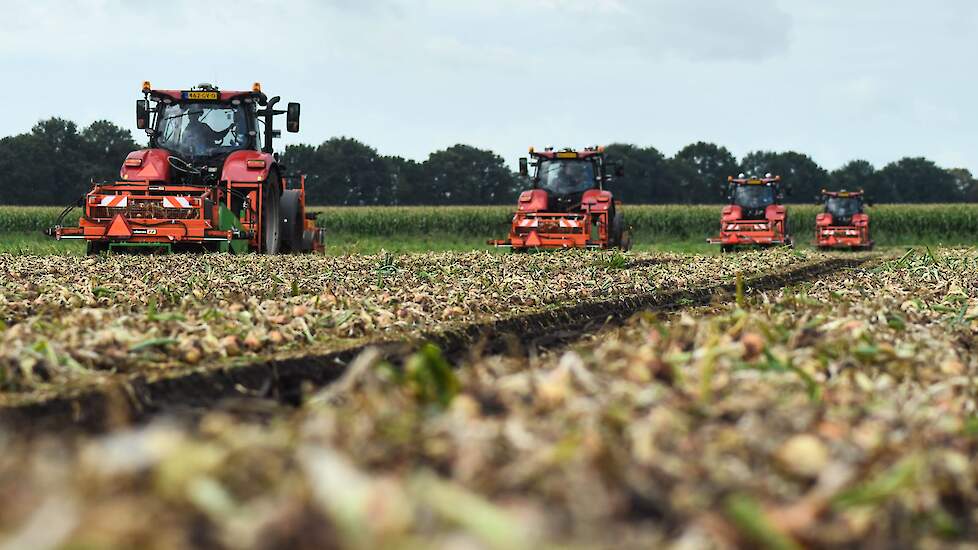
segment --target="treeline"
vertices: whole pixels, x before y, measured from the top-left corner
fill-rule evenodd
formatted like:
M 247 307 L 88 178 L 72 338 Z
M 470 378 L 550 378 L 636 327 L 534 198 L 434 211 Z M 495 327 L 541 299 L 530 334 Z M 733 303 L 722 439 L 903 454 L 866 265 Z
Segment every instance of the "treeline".
M 27 205 L 63 205 L 73 201 L 88 191 L 91 182 L 118 179 L 121 165 L 129 151 L 138 148 L 130 132 L 107 121 L 98 121 L 80 130 L 74 122 L 58 118 L 52 118 L 38 123 L 27 133 L 0 139 L 0 204 Z
M 728 176 L 743 172 L 751 174 L 779 173 L 792 188 L 790 202 L 811 202 L 821 189 L 865 189 L 877 203 L 945 203 L 978 201 L 978 182 L 967 169 L 945 169 L 924 158 L 904 158 L 878 169 L 867 161 L 855 160 L 830 173 L 804 153 L 753 151 L 740 160 L 723 146 L 701 142 L 689 145 L 670 158 L 654 148 L 614 143 L 606 148 L 609 161 L 624 164 L 626 176 L 612 185 L 618 197 L 632 204 L 707 204 L 723 202 L 722 185 Z M 308 203 L 333 206 L 511 204 L 527 183 L 510 170 L 503 158 L 493 152 L 461 144 L 433 153 L 423 162 L 380 154 L 377 150 L 352 138 L 332 138 L 319 145 L 291 145 L 284 150 L 282 160 L 292 173 L 307 174 Z M 0 183 L 3 189 L 0 203 L 24 205 L 62 205 L 86 193 L 92 180 L 103 181 L 117 178 L 120 165 L 128 151 L 138 148 L 129 131 L 102 120 L 80 129 L 70 121 L 54 118 L 40 122 L 28 133 L 0 139 Z

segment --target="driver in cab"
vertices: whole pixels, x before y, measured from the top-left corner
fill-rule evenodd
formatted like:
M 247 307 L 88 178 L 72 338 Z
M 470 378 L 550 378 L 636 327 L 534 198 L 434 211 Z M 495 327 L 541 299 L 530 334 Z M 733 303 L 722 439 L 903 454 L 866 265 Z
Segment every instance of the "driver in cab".
M 184 131 L 185 139 L 187 143 L 193 144 L 195 149 L 202 151 L 208 151 L 213 149 L 214 147 L 222 145 L 227 135 L 234 126 L 233 122 L 225 129 L 221 131 L 214 130 L 212 127 L 203 121 L 206 115 L 205 111 L 201 110 L 190 114 L 188 124 Z
M 579 162 L 564 162 L 560 167 L 560 171 L 558 175 L 558 180 L 561 184 L 561 187 L 567 190 L 576 190 L 590 185 L 590 174 L 587 166 Z

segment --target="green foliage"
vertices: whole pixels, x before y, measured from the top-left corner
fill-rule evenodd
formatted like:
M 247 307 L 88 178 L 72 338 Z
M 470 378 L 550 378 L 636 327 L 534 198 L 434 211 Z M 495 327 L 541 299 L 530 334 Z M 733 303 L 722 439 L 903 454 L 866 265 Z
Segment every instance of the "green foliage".
M 285 151 L 283 162 L 293 172 L 307 174 L 306 187 L 310 204 L 353 206 L 408 204 L 507 204 L 515 200 L 519 185 L 503 159 L 491 152 L 460 144 L 431 154 L 425 162 L 419 163 L 398 157 L 383 157 L 373 148 L 351 138 L 333 138 L 316 147 L 308 145 L 290 145 Z
M 627 268 L 629 264 L 627 256 L 619 251 L 615 250 L 609 255 L 602 256 L 598 263 L 607 269 L 621 270 Z
M 376 150 L 354 139 L 342 137 L 328 140 L 317 147 L 306 145 L 292 145 L 287 148 L 283 157 L 283 162 L 290 170 L 307 174 L 306 187 L 309 202 L 315 204 L 364 205 L 384 204 L 389 191 L 389 176 L 386 165 Z
M 454 371 L 437 346 L 429 343 L 422 346 L 420 350 L 409 359 L 405 367 L 406 380 L 419 402 L 426 404 L 433 404 L 445 407 L 449 405 L 459 391 L 459 382 Z
M 852 191 L 865 190 L 872 201 L 887 202 L 890 197 L 880 188 L 875 167 L 866 160 L 853 160 L 831 173 L 830 177 L 831 185 L 826 184 L 826 188 L 832 187 L 830 190 L 848 190 Z
M 682 149 L 672 159 L 673 168 L 677 173 L 679 180 L 679 198 L 676 202 L 695 204 L 705 204 L 714 203 L 723 198 L 722 185 L 726 178 L 738 172 L 738 161 L 728 149 L 711 143 L 697 142 Z
M 504 204 L 512 202 L 518 194 L 517 180 L 506 166 L 503 159 L 491 152 L 464 145 L 456 145 L 445 150 L 432 153 L 422 167 L 422 178 L 418 185 L 416 199 L 411 203 L 436 204 Z
M 605 149 L 610 162 L 622 163 L 626 176 L 610 185 L 618 197 L 633 203 L 663 203 L 684 202 L 680 196 L 680 189 L 676 172 L 672 168 L 668 159 L 654 147 L 641 148 L 633 145 L 623 144 L 612 144 Z
M 319 224 L 327 229 L 329 234 L 384 236 L 424 236 L 437 234 L 486 239 L 503 237 L 508 233 L 513 207 L 507 206 L 467 207 L 430 207 L 320 208 Z M 869 209 L 874 237 L 879 244 L 950 243 L 972 243 L 978 233 L 978 205 L 960 204 L 943 205 L 881 205 Z M 625 205 L 624 210 L 627 224 L 634 228 L 635 242 L 639 244 L 657 241 L 689 241 L 706 239 L 719 229 L 719 207 L 708 205 L 677 206 L 669 205 Z M 815 205 L 789 205 L 789 226 L 798 242 L 805 243 L 813 233 L 815 217 L 822 209 Z
M 624 165 L 625 175 L 609 184 L 619 198 L 630 204 L 702 204 L 722 202 L 725 178 L 741 171 L 757 175 L 769 172 L 780 175 L 794 191 L 789 200 L 808 201 L 823 188 L 865 189 L 879 203 L 929 203 L 978 201 L 978 183 L 967 169 L 945 169 L 924 158 L 904 158 L 877 170 L 866 161 L 853 161 L 830 174 L 807 155 L 796 152 L 757 151 L 749 154 L 739 162 L 726 147 L 700 141 L 685 147 L 669 158 L 655 148 L 616 143 L 606 147 L 608 162 Z M 347 206 L 396 205 L 465 205 L 512 204 L 518 192 L 530 185 L 510 171 L 516 159 L 504 150 L 505 159 L 494 152 L 460 144 L 432 153 L 424 162 L 380 154 L 376 149 L 353 138 L 335 137 L 317 145 L 299 144 L 287 146 L 281 158 L 290 175 L 305 174 L 309 204 Z M 4 179 L 3 204 L 28 205 L 64 205 L 72 202 L 88 190 L 91 181 L 115 180 L 126 153 L 139 148 L 130 131 L 103 120 L 81 129 L 73 122 L 57 117 L 36 123 L 31 132 L 0 139 L 0 171 Z
M 61 208 L 48 207 L 0 206 L 0 232 L 40 232 L 56 223 Z M 77 218 L 69 220 L 77 225 Z
M 880 194 L 877 200 L 888 202 L 917 203 L 929 203 L 964 199 L 953 174 L 941 168 L 931 161 L 924 158 L 904 158 L 885 167 L 878 173 Z
M 755 175 L 763 175 L 768 173 L 781 176 L 789 189 L 788 200 L 806 200 L 819 194 L 822 188 L 828 186 L 829 174 L 813 160 L 806 155 L 792 151 L 779 153 L 773 152 L 759 151 L 748 154 L 742 161 L 742 169 L 745 173 Z
M 792 550 L 801 548 L 795 541 L 785 534 L 775 525 L 771 522 L 760 503 L 750 496 L 745 494 L 733 494 L 726 499 L 725 504 L 726 514 L 738 530 L 757 547 L 774 550 Z
M 318 224 L 326 228 L 330 245 L 338 244 L 329 235 L 342 235 L 344 239 L 357 235 L 374 239 L 387 237 L 429 239 L 439 236 L 480 244 L 486 239 L 504 237 L 508 232 L 513 210 L 511 205 L 499 206 L 385 207 L 322 207 L 314 209 L 319 213 Z M 978 234 L 978 204 L 928 204 L 924 205 L 880 205 L 868 209 L 874 237 L 879 244 L 963 244 L 974 243 Z M 627 224 L 633 227 L 636 244 L 704 240 L 719 230 L 719 205 L 631 205 L 625 204 L 624 211 Z M 50 207 L 0 207 L 0 232 L 38 232 L 54 223 L 61 209 Z M 822 207 L 814 205 L 789 205 L 789 226 L 797 241 L 804 244 L 813 234 L 815 217 Z M 74 213 L 69 217 L 68 225 L 77 221 Z
M 58 118 L 41 121 L 28 133 L 7 137 L 0 140 L 0 171 L 3 175 L 4 193 L 1 200 L 6 204 L 31 205 L 43 204 L 62 205 L 74 202 L 89 189 L 91 181 L 116 180 L 119 176 L 119 169 L 127 153 L 138 148 L 130 132 L 107 121 L 97 121 L 80 131 L 75 123 Z
M 890 499 L 902 492 L 911 492 L 919 480 L 923 464 L 920 455 L 910 455 L 887 470 L 878 474 L 856 487 L 847 490 L 836 496 L 833 500 L 833 505 L 838 508 L 844 510 L 856 507 L 877 505 Z

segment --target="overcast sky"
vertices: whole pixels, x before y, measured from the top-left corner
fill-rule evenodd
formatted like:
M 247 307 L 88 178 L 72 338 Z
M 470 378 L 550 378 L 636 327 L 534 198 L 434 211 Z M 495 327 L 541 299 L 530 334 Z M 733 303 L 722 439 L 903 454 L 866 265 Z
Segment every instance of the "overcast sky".
M 724 144 L 739 156 L 756 149 L 802 151 L 830 170 L 854 158 L 864 158 L 879 166 L 903 156 L 927 156 L 947 167 L 966 167 L 978 174 L 978 69 L 978 3 L 973 0 L 411 0 L 168 1 L 154 4 L 123 0 L 0 0 L 0 84 L 7 109 L 0 121 L 0 136 L 28 131 L 41 117 L 63 116 L 84 124 L 103 117 L 134 131 L 133 106 L 143 79 L 160 88 L 184 88 L 205 81 L 233 90 L 260 80 L 266 92 L 303 103 L 302 133 L 283 142 L 318 143 L 332 136 L 352 136 L 388 153 L 423 160 L 429 152 L 461 142 L 493 150 L 513 164 L 529 145 L 582 146 L 616 141 L 655 146 L 669 156 L 689 142 L 704 140 Z

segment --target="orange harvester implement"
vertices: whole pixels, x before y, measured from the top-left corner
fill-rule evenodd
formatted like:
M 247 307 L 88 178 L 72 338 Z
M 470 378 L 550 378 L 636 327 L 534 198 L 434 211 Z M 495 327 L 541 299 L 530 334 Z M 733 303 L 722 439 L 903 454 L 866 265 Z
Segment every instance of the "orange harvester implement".
M 720 244 L 723 251 L 731 251 L 739 247 L 754 246 L 792 246 L 792 240 L 788 233 L 788 213 L 783 203 L 785 191 L 780 176 L 768 176 L 763 178 L 729 177 L 727 184 L 727 196 L 729 204 L 722 209 L 719 236 L 708 240 L 710 244 Z
M 865 213 L 865 207 L 870 205 L 866 200 L 864 191 L 853 192 L 845 191 L 832 192 L 823 190 L 821 196 L 821 201 L 824 205 L 824 211 L 816 216 L 815 245 L 820 249 L 872 249 L 875 243 L 871 240 L 869 215 Z
M 616 177 L 623 177 L 621 166 L 615 166 L 614 175 L 609 175 L 603 147 L 593 147 L 579 151 L 568 149 L 557 151 L 549 148 L 542 152 L 530 151 L 534 173 L 531 179 L 534 188 L 521 192 L 518 201 L 518 209 L 513 218 L 509 238 L 505 240 L 490 240 L 489 244 L 499 247 L 509 247 L 515 250 L 540 249 L 587 248 L 606 249 L 616 247 L 626 250 L 630 247 L 630 237 L 625 227 L 621 201 L 615 200 L 613 194 L 604 187 Z M 520 174 L 529 178 L 531 165 L 527 158 L 520 158 Z
M 145 130 L 150 139 L 147 149 L 131 152 L 123 162 L 117 182 L 96 183 L 76 205 L 66 208 L 56 225 L 46 232 L 53 238 L 85 240 L 89 254 L 121 249 L 170 250 L 208 250 L 239 253 L 251 251 L 273 254 L 283 251 L 308 252 L 323 250 L 323 233 L 315 224 L 315 214 L 306 212 L 304 176 L 285 178 L 286 169 L 273 151 L 273 140 L 282 132 L 272 127 L 276 115 L 287 114 L 287 130 L 298 132 L 300 104 L 289 102 L 287 110 L 275 110 L 279 97 L 267 98 L 257 82 L 250 91 L 225 91 L 205 83 L 188 90 L 156 90 L 146 81 L 142 90 L 145 98 L 136 102 L 137 127 Z M 84 209 L 77 227 L 62 226 L 67 215 L 75 206 Z

